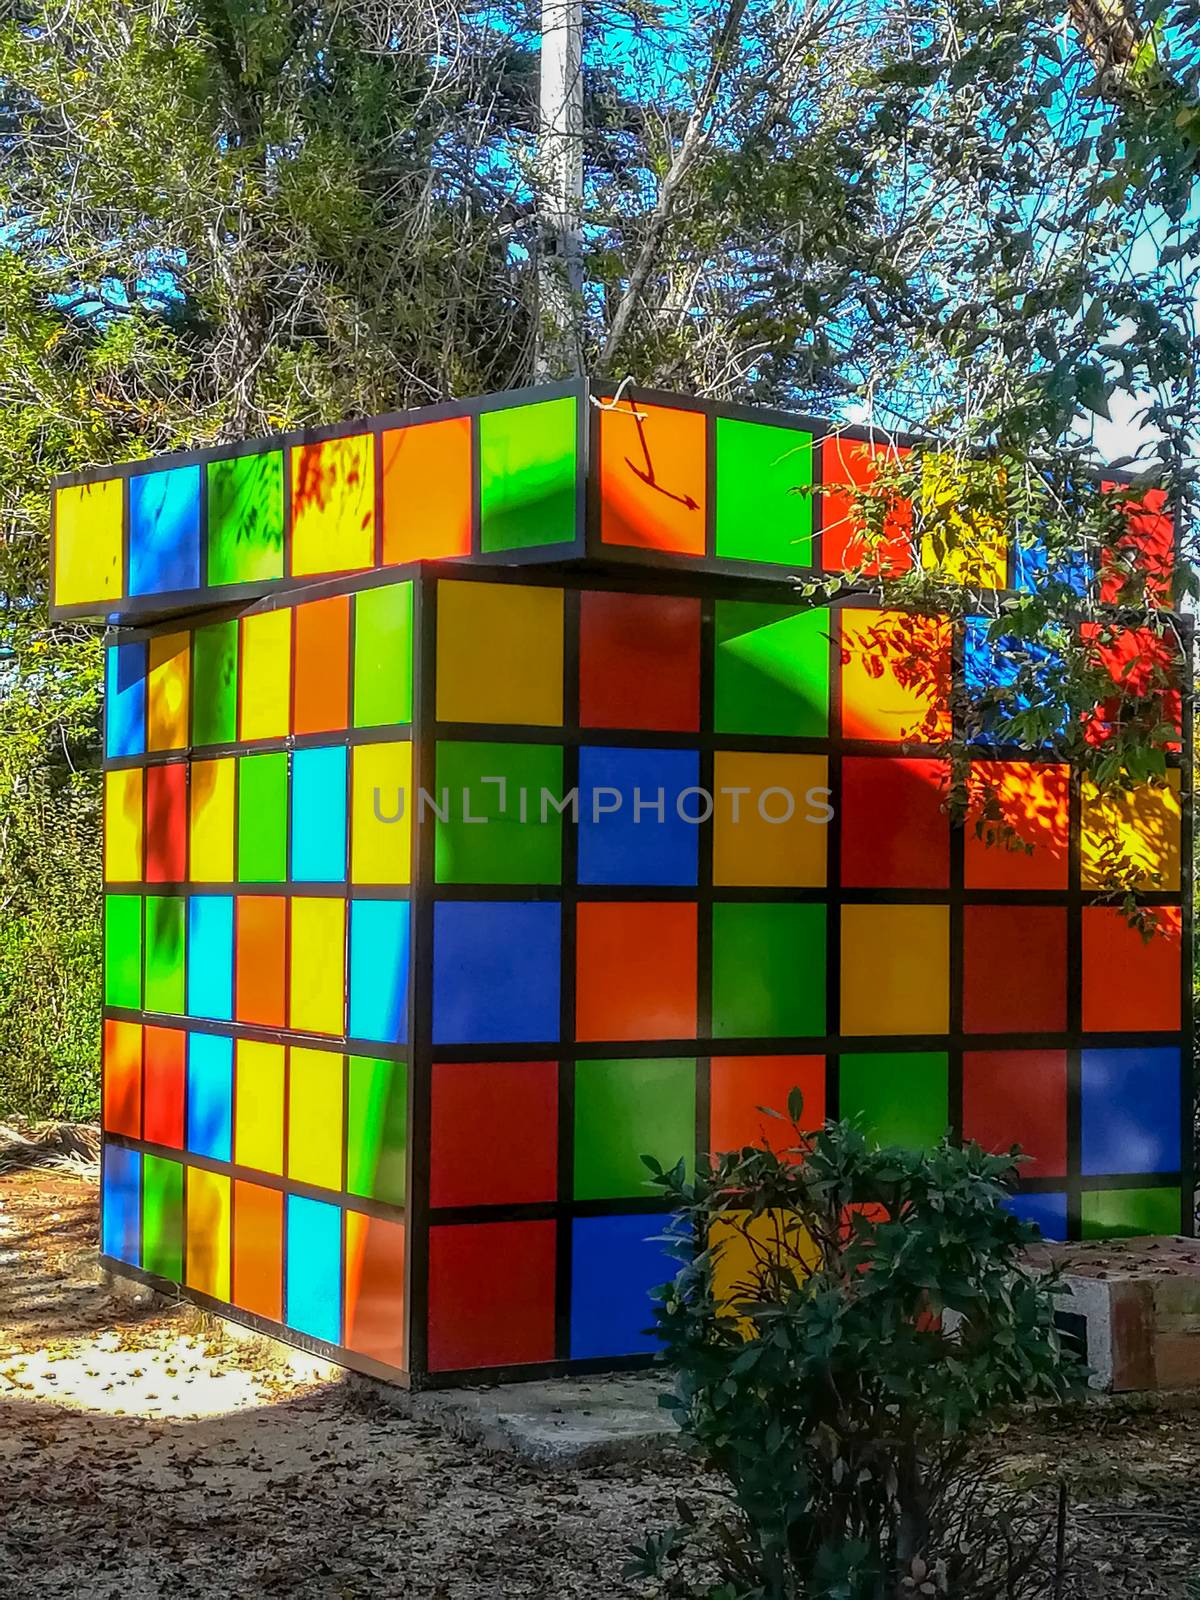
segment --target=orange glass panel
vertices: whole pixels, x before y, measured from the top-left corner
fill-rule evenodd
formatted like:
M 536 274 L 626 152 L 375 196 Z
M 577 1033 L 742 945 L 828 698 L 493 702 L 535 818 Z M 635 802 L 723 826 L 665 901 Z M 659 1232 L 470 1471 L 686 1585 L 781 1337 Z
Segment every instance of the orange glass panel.
M 405 1225 L 347 1210 L 345 1257 L 345 1347 L 389 1366 L 403 1367 L 404 1355 Z
M 387 565 L 417 560 L 470 554 L 472 525 L 471 426 L 469 418 L 452 418 L 386 432 L 382 436 L 383 494 L 383 563 Z
M 282 1266 L 283 1194 L 243 1180 L 234 1183 L 233 1228 L 232 1303 L 242 1309 L 276 1322 L 282 1321 Z
M 104 1025 L 103 1060 L 103 1127 L 107 1131 L 135 1138 L 141 1138 L 142 1062 L 142 1027 L 138 1024 L 107 1019 Z
M 829 572 L 862 567 L 866 574 L 898 575 L 913 568 L 911 502 L 896 501 L 885 512 L 880 543 L 868 545 L 864 538 L 864 520 L 850 490 L 870 488 L 876 479 L 877 465 L 882 461 L 899 462 L 911 454 L 910 450 L 830 435 L 821 444 L 822 495 L 818 496 L 822 528 L 821 567 Z
M 702 413 L 625 402 L 601 409 L 600 443 L 601 541 L 607 544 L 701 556 L 705 550 L 706 500 L 706 418 Z
M 1131 926 L 1121 908 L 1112 906 L 1093 906 L 1082 909 L 1082 1026 L 1086 1032 L 1147 1032 L 1154 1030 L 1175 1031 L 1180 1027 L 1182 980 L 1182 914 L 1179 907 L 1158 907 L 1151 913 L 1155 927 L 1151 937 L 1145 938 L 1140 927 Z
M 235 1009 L 237 1020 L 266 1026 L 283 1027 L 285 1020 L 287 928 L 287 900 L 276 896 L 243 895 L 237 898 L 236 976 Z
M 697 907 L 693 904 L 642 902 L 588 902 L 578 906 L 576 935 L 577 993 L 576 1038 L 588 1041 L 693 1038 L 697 1021 Z
M 348 724 L 349 686 L 349 635 L 350 601 L 348 596 L 340 596 L 299 606 L 295 610 L 294 732 L 301 734 L 343 730 Z
M 803 1099 L 802 1130 L 819 1130 L 825 1119 L 825 1058 L 821 1056 L 742 1056 L 713 1058 L 710 1064 L 710 1112 L 709 1149 L 715 1153 L 765 1145 L 778 1154 L 797 1148 L 799 1140 L 795 1129 L 787 1119 L 789 1098 L 794 1089 L 800 1089 Z
M 842 735 L 847 738 L 894 742 L 938 743 L 950 737 L 951 631 L 947 617 L 861 609 L 844 609 L 839 613 L 842 669 Z
M 1027 762 L 979 761 L 972 764 L 964 839 L 964 880 L 967 888 L 1024 890 L 1065 889 L 1068 885 L 1069 805 L 1069 769 L 1064 765 Z

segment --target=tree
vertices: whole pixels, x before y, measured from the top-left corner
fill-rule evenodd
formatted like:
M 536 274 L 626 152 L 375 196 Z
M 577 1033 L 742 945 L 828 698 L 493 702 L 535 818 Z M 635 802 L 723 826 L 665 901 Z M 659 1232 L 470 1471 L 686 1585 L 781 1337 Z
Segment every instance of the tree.
M 1027 641 L 1079 608 L 1061 572 L 1081 540 L 1120 556 L 1122 519 L 1112 505 L 1077 489 L 1092 452 L 1079 420 L 1121 395 L 1145 401 L 1156 434 L 1143 463 L 1180 516 L 1190 505 L 1196 405 L 1194 151 L 1190 108 L 1200 105 L 1199 23 L 1185 0 L 1156 0 L 1135 23 L 1135 61 L 1109 7 L 1071 20 L 1047 0 L 914 0 L 900 11 L 871 0 L 699 0 L 687 13 L 622 0 L 586 13 L 582 292 L 567 278 L 585 369 L 725 398 L 770 402 L 932 434 L 959 465 L 989 459 L 991 478 L 967 470 L 980 523 L 1003 512 L 1061 555 L 1013 623 Z M 47 484 L 54 471 L 526 383 L 536 370 L 543 210 L 538 205 L 537 17 L 513 0 L 486 9 L 442 0 L 74 0 L 65 8 L 18 0 L 0 29 L 0 585 L 7 730 L 0 751 L 0 805 L 8 815 L 49 771 L 93 795 L 98 645 L 83 629 L 49 629 L 45 615 Z M 1120 735 L 1082 753 L 1123 771 L 1163 744 L 1158 681 L 1111 720 Z M 951 603 L 938 575 L 893 586 L 863 563 L 847 582 L 899 600 Z M 972 528 L 921 493 L 916 531 L 954 552 Z M 1092 696 L 1098 663 L 1079 657 L 1043 686 Z M 1155 611 L 1133 577 L 1124 598 L 1159 633 Z M 861 508 L 877 527 L 895 481 Z M 6 881 L 31 881 L 27 864 L 5 857 Z

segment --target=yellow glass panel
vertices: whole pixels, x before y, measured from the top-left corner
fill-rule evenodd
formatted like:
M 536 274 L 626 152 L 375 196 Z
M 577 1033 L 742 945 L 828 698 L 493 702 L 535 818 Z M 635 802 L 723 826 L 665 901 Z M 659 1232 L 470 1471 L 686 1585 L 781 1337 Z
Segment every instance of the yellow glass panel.
M 371 567 L 374 557 L 374 437 L 369 435 L 323 441 L 292 450 L 292 574 L 297 575 L 342 572 Z
M 343 1117 L 343 1057 L 339 1053 L 294 1047 L 290 1051 L 290 1070 L 288 1100 L 288 1175 L 291 1180 L 339 1191 L 342 1187 Z
M 234 878 L 235 778 L 236 763 L 233 757 L 193 762 L 190 791 L 190 877 L 193 882 L 230 883 Z
M 808 1232 L 795 1226 L 795 1217 L 785 1211 L 771 1210 L 751 1218 L 748 1212 L 732 1212 L 716 1219 L 709 1232 L 709 1246 L 715 1253 L 713 1263 L 713 1289 L 719 1315 L 738 1317 L 741 1332 L 748 1338 L 756 1332 L 752 1318 L 740 1316 L 734 1308 L 738 1302 L 756 1298 L 764 1290 L 771 1296 L 771 1270 L 782 1268 L 802 1286 L 810 1272 L 820 1264 L 820 1252 Z
M 541 726 L 559 725 L 563 717 L 563 592 L 559 588 L 444 581 L 438 585 L 437 661 L 437 717 L 441 720 Z
M 244 740 L 284 737 L 290 730 L 291 649 L 292 610 L 286 609 L 252 614 L 242 618 L 240 651 L 241 693 L 239 712 L 239 737 Z
M 1007 572 L 1007 544 L 1004 523 L 994 512 L 998 491 L 1003 492 L 1003 474 L 983 463 L 966 464 L 949 457 L 929 455 L 923 461 L 922 497 L 926 515 L 934 519 L 933 529 L 923 535 L 921 554 L 923 568 L 940 570 L 946 577 L 980 588 L 1004 588 Z
M 351 880 L 358 884 L 409 884 L 411 865 L 411 834 L 414 803 L 411 791 L 412 767 L 411 746 L 406 742 L 360 745 L 352 750 Z
M 234 1160 L 238 1165 L 277 1175 L 283 1174 L 285 1053 L 283 1045 L 240 1039 L 236 1043 L 235 1108 L 234 1127 Z
M 104 870 L 106 880 L 112 883 L 139 882 L 143 879 L 143 770 L 138 768 L 109 771 L 105 778 L 104 841 Z
M 1163 785 L 1141 785 L 1129 791 L 1099 788 L 1085 778 L 1082 787 L 1081 877 L 1084 888 L 1133 887 L 1146 891 L 1176 892 L 1180 885 L 1180 772 L 1171 768 Z
M 713 883 L 722 886 L 822 886 L 827 882 L 828 800 L 828 764 L 825 756 L 718 751 L 715 758 L 713 833 Z
M 841 908 L 841 1031 L 843 1035 L 938 1034 L 949 1031 L 949 914 L 947 906 L 850 905 Z
M 230 1180 L 228 1176 L 189 1166 L 186 1181 L 186 1282 L 188 1287 L 221 1301 L 230 1300 Z
M 190 634 L 185 632 L 158 636 L 150 640 L 149 646 L 147 747 L 151 751 L 186 748 L 188 742 L 188 729 L 190 682 Z
M 117 478 L 63 489 L 56 491 L 55 520 L 54 603 L 63 606 L 119 599 L 124 593 L 123 556 L 123 483 Z
M 842 732 L 845 738 L 898 742 L 937 743 L 950 737 L 951 633 L 948 619 L 942 615 L 912 615 L 899 611 L 845 608 L 840 613 Z
M 345 991 L 345 902 L 341 899 L 306 897 L 295 897 L 291 907 L 290 1026 L 303 1031 L 339 1035 L 344 1031 Z

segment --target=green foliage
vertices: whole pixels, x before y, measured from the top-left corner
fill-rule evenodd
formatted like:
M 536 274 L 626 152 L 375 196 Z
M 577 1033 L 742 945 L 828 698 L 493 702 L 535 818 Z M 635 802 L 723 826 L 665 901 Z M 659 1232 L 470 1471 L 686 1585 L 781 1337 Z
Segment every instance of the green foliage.
M 585 57 L 585 276 L 580 341 L 588 368 L 721 398 L 777 403 L 936 435 L 964 461 L 987 452 L 1007 475 L 1009 509 L 1038 525 L 1059 555 L 1103 533 L 1077 523 L 1063 484 L 1096 456 L 1088 431 L 1093 417 L 1140 410 L 1156 432 L 1139 461 L 1188 520 L 1200 369 L 1193 329 L 1200 255 L 1195 202 L 1200 23 L 1186 0 L 1157 0 L 1144 18 L 1041 0 L 957 0 L 942 10 L 780 7 L 765 0 L 696 0 L 685 26 L 635 0 L 590 18 Z M 45 609 L 49 477 L 57 471 L 513 386 L 535 375 L 540 226 L 535 202 L 536 12 L 506 0 L 483 11 L 440 0 L 79 0 L 64 10 L 40 0 L 13 0 L 0 22 L 0 642 L 18 664 L 0 668 L 0 828 L 28 806 L 32 786 L 69 760 L 94 787 L 97 650 L 83 629 L 50 629 Z M 1161 759 L 1162 722 L 1148 705 L 1127 716 L 1093 764 L 1125 782 Z M 1002 621 L 1031 640 L 1077 609 L 1059 571 Z M 1035 742 L 1053 707 L 990 707 L 1017 742 Z M 864 572 L 857 579 L 889 601 L 936 599 L 932 580 L 891 589 Z M 930 532 L 950 554 L 964 531 L 932 517 Z
M 466 68 L 448 72 L 437 12 L 271 0 L 180 0 L 148 9 L 125 0 L 84 0 L 64 14 L 34 0 L 6 9 L 0 25 L 0 651 L 0 1111 L 31 1113 L 95 1103 L 95 968 L 82 954 L 96 942 L 99 642 L 91 629 L 48 625 L 46 601 L 50 478 L 55 472 L 502 387 L 521 378 L 528 322 L 499 223 L 483 214 L 465 179 L 492 136 L 490 118 L 511 114 L 513 95 L 493 35 L 465 51 Z M 64 830 L 48 794 L 91 809 L 93 822 L 82 839 Z
M 0 1115 L 91 1121 L 99 1113 L 98 1050 L 100 1032 L 101 978 L 99 822 L 94 785 L 64 771 L 35 766 L 14 781 L 12 770 L 0 774 L 6 782 L 0 841 L 0 1025 Z
M 679 1210 L 681 1272 L 658 1293 L 657 1322 L 666 1360 L 678 1375 L 672 1403 L 681 1426 L 727 1486 L 731 1513 L 704 1554 L 722 1580 L 705 1591 L 712 1600 L 881 1600 L 916 1590 L 912 1575 L 937 1574 L 939 1591 L 985 1598 L 999 1592 L 1002 1546 L 961 1513 L 969 1438 L 1014 1403 L 1065 1398 L 1080 1377 L 1062 1351 L 1053 1324 L 1051 1283 L 1025 1266 L 1020 1254 L 1034 1233 L 1002 1205 L 1016 1158 L 942 1144 L 929 1152 L 872 1148 L 858 1128 L 841 1122 L 807 1139 L 796 1126 L 796 1147 L 781 1158 L 764 1147 L 721 1155 L 690 1184 L 681 1166 L 668 1173 L 646 1158 L 657 1183 Z M 640 1554 L 637 1571 L 660 1570 L 678 1555 L 683 1537 L 678 1529 Z

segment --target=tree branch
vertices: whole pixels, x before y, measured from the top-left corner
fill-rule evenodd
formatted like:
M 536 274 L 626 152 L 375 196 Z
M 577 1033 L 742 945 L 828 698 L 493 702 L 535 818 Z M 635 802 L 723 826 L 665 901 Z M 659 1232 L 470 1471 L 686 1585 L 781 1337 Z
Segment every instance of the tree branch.
M 711 132 L 709 121 L 748 0 L 731 0 L 728 13 L 716 36 L 706 77 L 676 154 L 661 183 L 642 246 L 614 315 L 597 367 L 599 374 L 609 371 L 626 337 L 643 296 L 670 221 L 676 197 L 709 139 Z

